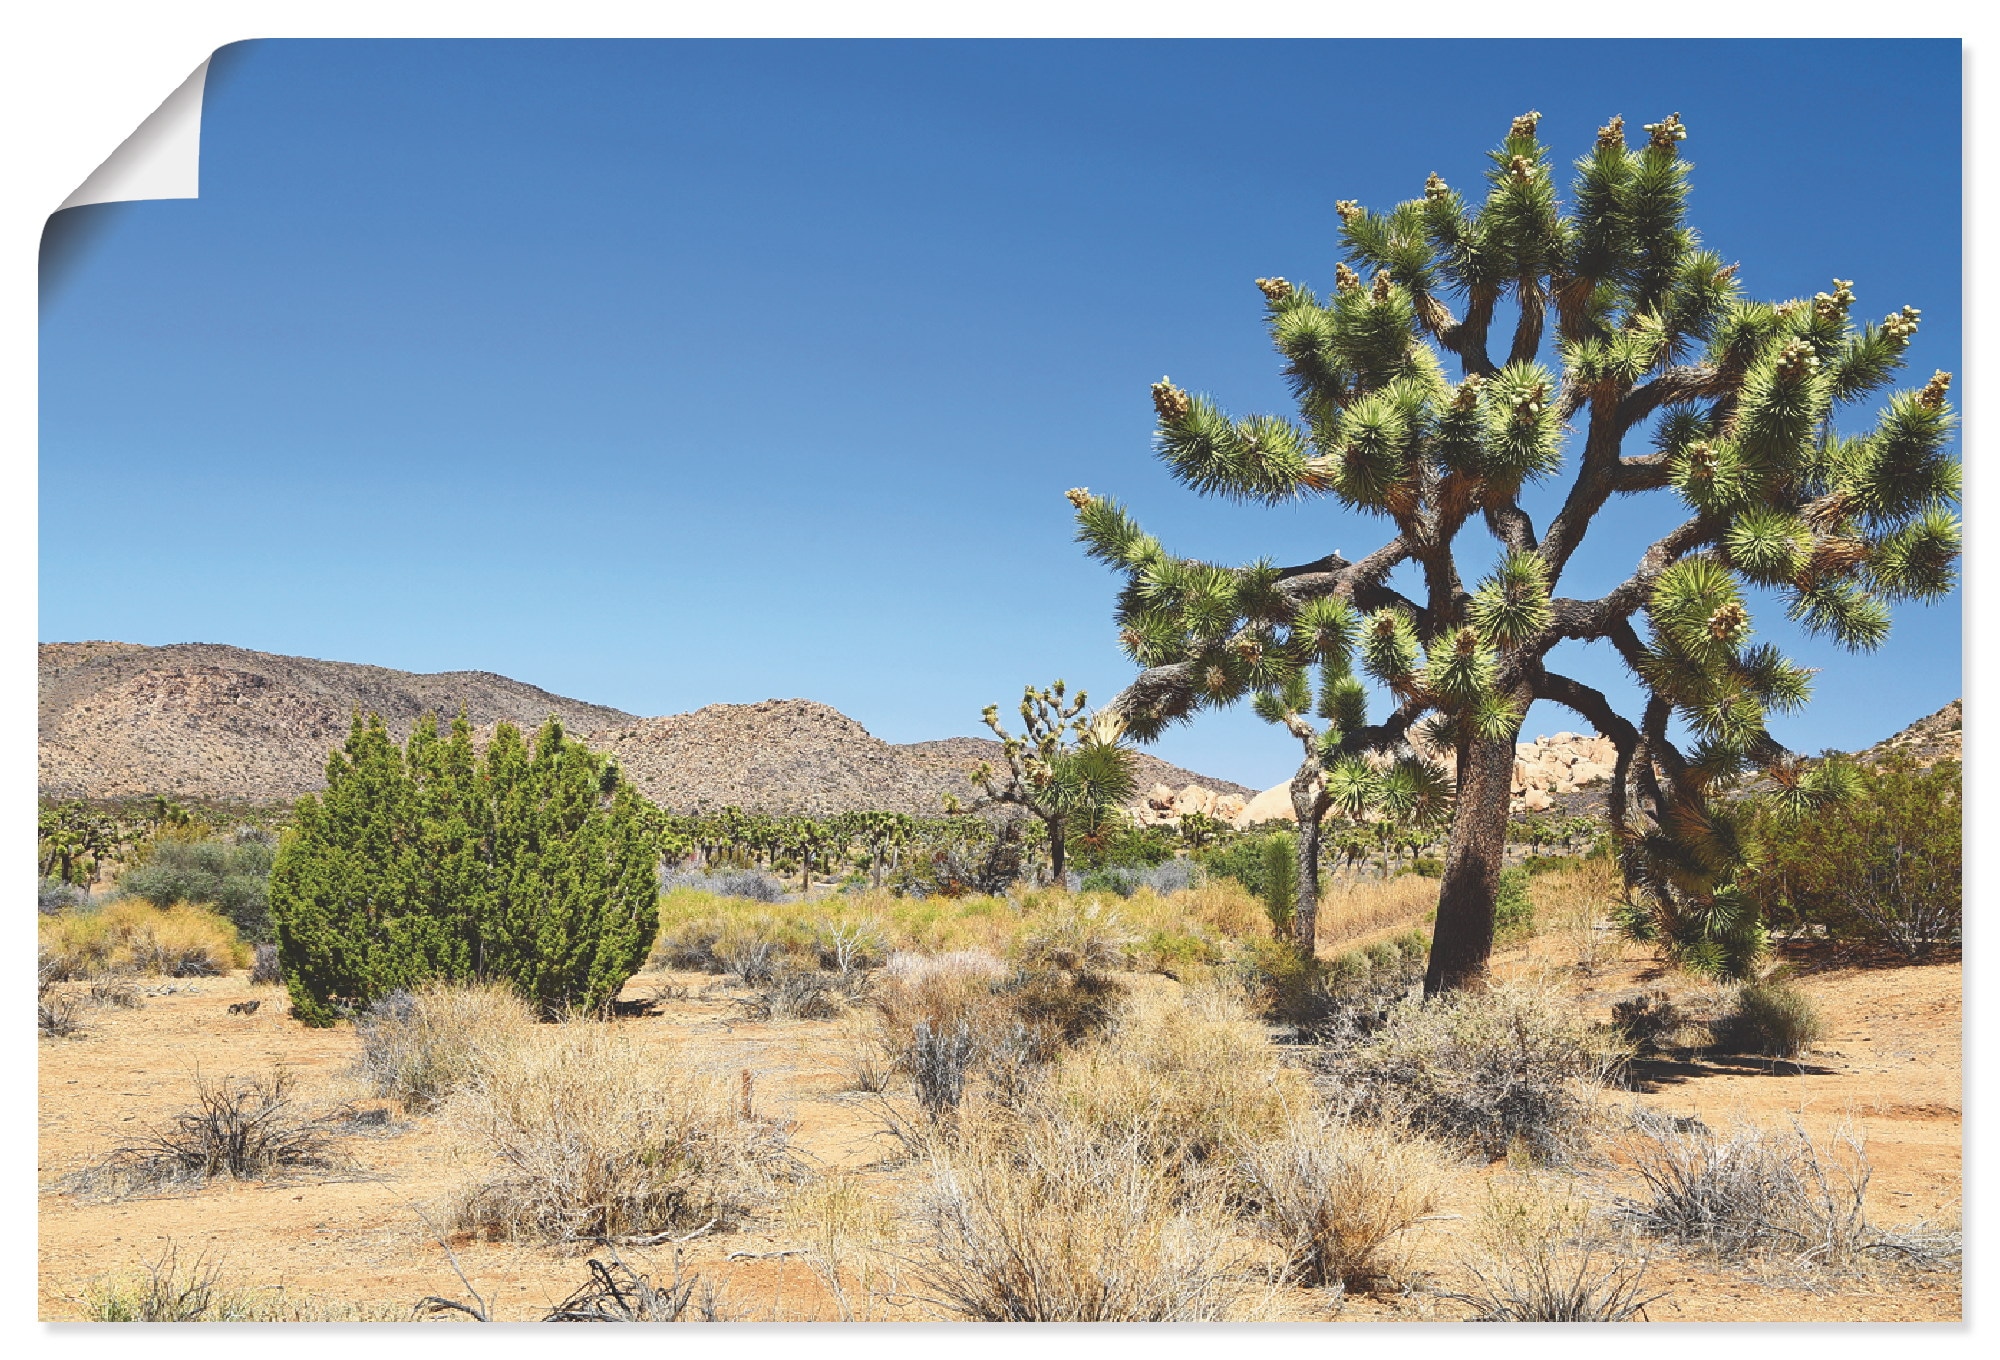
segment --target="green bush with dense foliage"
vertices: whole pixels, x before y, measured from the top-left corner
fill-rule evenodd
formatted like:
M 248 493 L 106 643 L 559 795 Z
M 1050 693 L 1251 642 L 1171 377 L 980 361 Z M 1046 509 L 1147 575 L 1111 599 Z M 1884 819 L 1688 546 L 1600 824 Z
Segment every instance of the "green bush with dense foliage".
M 1962 771 L 1958 762 L 1945 762 L 1925 770 L 1904 759 L 1860 772 L 1858 794 L 1816 816 L 1774 826 L 1769 815 L 1760 817 L 1757 860 L 1740 882 L 1769 925 L 1884 945 L 1913 960 L 1959 941 L 1962 919 Z
M 271 878 L 270 904 L 295 1015 L 318 1026 L 391 992 L 433 979 L 506 981 L 547 1015 L 603 1006 L 641 964 L 658 928 L 657 838 L 649 808 L 609 761 L 566 737 L 552 717 L 530 744 L 513 725 L 502 723 L 482 755 L 462 717 L 444 737 L 427 718 L 399 750 L 379 717 L 357 718 L 345 745 L 329 757 L 327 790 L 299 800 L 295 826 L 281 843 Z

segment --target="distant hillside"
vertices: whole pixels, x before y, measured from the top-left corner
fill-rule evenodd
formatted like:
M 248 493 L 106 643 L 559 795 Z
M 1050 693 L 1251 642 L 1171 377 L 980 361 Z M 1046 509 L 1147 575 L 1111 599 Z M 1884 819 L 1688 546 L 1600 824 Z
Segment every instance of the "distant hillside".
M 570 699 L 485 671 L 416 674 L 371 666 L 277 655 L 214 644 L 191 643 L 156 647 L 110 642 L 43 644 L 39 650 L 39 785 L 44 796 L 108 798 L 162 794 L 202 801 L 264 803 L 288 799 L 322 786 L 327 752 L 345 738 L 353 711 L 379 712 L 400 740 L 429 711 L 451 717 L 463 707 L 474 724 L 538 725 L 553 712 L 573 731 L 589 731 L 635 721 L 619 710 Z
M 425 712 L 453 716 L 462 707 L 481 730 L 503 720 L 531 728 L 554 712 L 572 733 L 614 756 L 643 793 L 671 811 L 723 807 L 820 815 L 868 809 L 935 814 L 947 792 L 970 800 L 969 771 L 982 760 L 999 761 L 998 743 L 970 737 L 892 746 L 833 708 L 801 698 L 705 707 L 692 713 L 644 719 L 480 671 L 422 675 L 363 665 L 280 656 L 207 643 L 149 647 L 113 642 L 43 644 L 40 650 L 40 788 L 45 797 L 125 798 L 161 794 L 203 802 L 271 804 L 323 787 L 326 754 L 346 736 L 353 711 L 380 712 L 401 740 Z M 1222 794 L 1250 792 L 1229 781 L 1209 779 L 1139 752 L 1140 788 L 1199 784 Z

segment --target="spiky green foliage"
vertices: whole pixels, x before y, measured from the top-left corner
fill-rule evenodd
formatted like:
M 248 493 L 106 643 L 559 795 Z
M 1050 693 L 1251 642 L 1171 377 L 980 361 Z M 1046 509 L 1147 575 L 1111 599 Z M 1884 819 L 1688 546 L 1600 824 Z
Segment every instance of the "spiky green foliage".
M 607 760 L 568 738 L 553 717 L 529 744 L 511 724 L 501 724 L 483 756 L 476 754 L 463 716 L 443 737 L 430 717 L 415 728 L 406 749 L 398 749 L 380 718 L 356 715 L 348 740 L 328 758 L 326 791 L 300 800 L 271 872 L 270 905 L 295 1016 L 320 1026 L 389 992 L 435 978 L 503 980 L 548 1014 L 601 1007 L 639 967 L 656 931 L 658 844 L 650 810 Z
M 1887 398 L 1871 420 L 1857 405 L 1880 396 L 1903 363 L 1921 316 L 1905 306 L 1877 324 L 1857 320 L 1851 279 L 1804 299 L 1757 301 L 1688 223 L 1688 129 L 1675 114 L 1646 124 L 1639 145 L 1615 117 L 1573 166 L 1566 195 L 1534 113 L 1513 120 L 1475 196 L 1430 175 L 1420 195 L 1385 210 L 1338 202 L 1343 258 L 1325 292 L 1275 276 L 1255 281 L 1296 413 L 1242 416 L 1165 378 L 1152 387 L 1158 455 L 1196 493 L 1267 505 L 1326 498 L 1387 522 L 1387 543 L 1356 562 L 1335 554 L 1280 571 L 1267 560 L 1236 568 L 1173 555 L 1115 500 L 1074 489 L 1079 540 L 1124 578 L 1116 615 L 1123 647 L 1144 672 L 1109 707 L 1141 741 L 1201 711 L 1245 700 L 1307 745 L 1301 796 L 1346 780 L 1342 762 L 1368 749 L 1396 751 L 1411 732 L 1466 755 L 1510 741 L 1536 698 L 1569 705 L 1619 744 L 1623 757 L 1612 801 L 1635 882 L 1645 855 L 1666 855 L 1652 881 L 1685 898 L 1728 960 L 1748 957 L 1756 933 L 1706 878 L 1669 865 L 1711 857 L 1707 803 L 1716 783 L 1784 760 L 1767 718 L 1806 701 L 1808 675 L 1755 635 L 1749 589 L 1774 592 L 1792 622 L 1858 651 L 1883 644 L 1894 600 L 1933 600 L 1952 589 L 1960 547 L 1949 374 Z M 1679 504 L 1687 518 L 1595 598 L 1562 595 L 1572 556 L 1607 503 L 1642 494 Z M 1643 715 L 1620 716 L 1601 694 L 1548 667 L 1561 642 L 1608 642 L 1651 692 Z M 1503 789 L 1460 809 L 1484 830 L 1456 840 L 1444 895 L 1485 892 L 1506 812 Z M 1477 522 L 1501 543 L 1499 563 L 1471 590 L 1460 583 L 1460 534 Z M 1540 533 L 1519 503 L 1523 486 L 1568 475 L 1561 511 Z M 1357 671 L 1389 692 L 1395 709 L 1370 726 Z M 1407 596 L 1389 578 L 1407 563 L 1423 584 Z M 1669 737 L 1676 717 L 1695 734 L 1685 753 Z

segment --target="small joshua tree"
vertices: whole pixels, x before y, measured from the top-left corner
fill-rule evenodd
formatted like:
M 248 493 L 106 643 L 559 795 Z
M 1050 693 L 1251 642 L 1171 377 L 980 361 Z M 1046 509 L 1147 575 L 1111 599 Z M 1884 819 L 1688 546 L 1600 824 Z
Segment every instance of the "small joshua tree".
M 1087 722 L 1082 717 L 1088 695 L 1082 690 L 1066 703 L 1064 682 L 1059 679 L 1047 690 L 1026 687 L 1020 709 L 1025 735 L 1011 736 L 999 722 L 998 705 L 988 705 L 981 717 L 1001 742 L 1005 769 L 997 772 L 992 764 L 984 761 L 972 772 L 971 780 L 983 793 L 966 811 L 993 804 L 1018 806 L 1035 816 L 1046 829 L 1053 882 L 1065 881 L 1065 837 L 1071 827 L 1093 828 L 1101 814 L 1133 797 L 1137 781 L 1131 752 L 1116 744 L 1123 728 L 1117 719 L 1105 716 Z
M 1432 993 L 1477 979 L 1489 958 L 1516 738 L 1528 706 L 1538 698 L 1571 707 L 1617 747 L 1609 806 L 1629 885 L 1676 947 L 1735 971 L 1758 949 L 1761 930 L 1733 886 L 1733 830 L 1710 799 L 1718 785 L 1754 770 L 1770 774 L 1804 807 L 1838 797 L 1840 778 L 1794 760 L 1767 732 L 1766 716 L 1804 703 L 1810 674 L 1753 637 L 1746 586 L 1778 592 L 1795 623 L 1861 651 L 1886 640 L 1890 601 L 1936 599 L 1951 589 L 1960 545 L 1948 373 L 1889 398 L 1869 433 L 1843 433 L 1838 413 L 1889 384 L 1919 324 L 1914 307 L 1857 326 L 1852 285 L 1772 305 L 1742 296 L 1736 273 L 1685 224 L 1685 126 L 1670 114 L 1633 150 L 1620 118 L 1601 128 L 1563 204 L 1532 112 L 1516 119 L 1492 161 L 1484 203 L 1471 205 L 1434 173 L 1420 196 L 1383 213 L 1338 203 L 1345 254 L 1326 297 L 1278 277 L 1256 281 L 1300 418 L 1232 417 L 1164 378 L 1153 390 L 1159 456 L 1197 493 L 1274 505 L 1323 495 L 1388 521 L 1389 541 L 1355 562 L 1335 553 L 1287 568 L 1266 560 L 1235 569 L 1171 555 L 1112 499 L 1072 490 L 1081 542 L 1127 578 L 1117 609 L 1123 646 L 1143 672 L 1105 708 L 1137 739 L 1248 695 L 1289 726 L 1304 709 L 1303 676 L 1318 671 L 1323 732 L 1293 727 L 1308 751 L 1292 788 L 1304 840 L 1334 797 L 1345 761 L 1365 751 L 1402 751 L 1413 732 L 1453 756 L 1457 792 L 1426 987 Z M 1685 517 L 1597 595 L 1557 596 L 1592 521 L 1617 497 L 1677 499 Z M 1608 643 L 1641 683 L 1646 699 L 1636 719 L 1549 663 L 1551 650 L 1567 641 Z M 1520 490 L 1568 469 L 1562 509 L 1538 532 Z M 1372 723 L 1348 664 L 1356 657 L 1394 706 Z M 1505 303 L 1514 324 L 1503 356 L 1488 345 Z M 1469 549 L 1492 565 L 1469 589 L 1461 566 Z M 1389 581 L 1406 562 L 1422 580 L 1412 599 Z M 1494 546 L 1459 541 L 1476 519 Z M 1685 751 L 1668 734 L 1678 718 L 1694 738 Z

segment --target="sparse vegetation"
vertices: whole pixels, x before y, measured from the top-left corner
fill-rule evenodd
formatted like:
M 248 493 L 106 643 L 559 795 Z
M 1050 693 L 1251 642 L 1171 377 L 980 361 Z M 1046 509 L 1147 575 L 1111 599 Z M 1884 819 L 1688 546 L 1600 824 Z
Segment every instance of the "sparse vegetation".
M 1519 1148 L 1536 1161 L 1560 1160 L 1582 1140 L 1599 1091 L 1627 1062 L 1631 1052 L 1614 1033 L 1586 1022 L 1562 993 L 1544 986 L 1500 982 L 1483 991 L 1401 1003 L 1390 1013 L 1386 1025 L 1364 1047 L 1330 1055 L 1327 1065 L 1361 1111 L 1383 1118 L 1402 1118 L 1418 1128 L 1495 1158 Z
M 1588 1205 L 1569 1194 L 1532 1186 L 1522 1190 L 1490 1190 L 1477 1235 L 1478 1256 L 1461 1264 L 1474 1287 L 1450 1296 L 1473 1307 L 1475 1321 L 1512 1322 L 1621 1322 L 1645 1318 L 1646 1306 L 1666 1296 L 1666 1290 L 1646 1291 L 1647 1256 L 1597 1223 Z
M 290 1294 L 282 1286 L 243 1288 L 226 1285 L 221 1263 L 201 1254 L 184 1261 L 179 1247 L 171 1241 L 160 1257 L 135 1275 L 96 1281 L 84 1297 L 84 1317 L 94 1322 L 391 1322 L 408 1320 L 408 1310 L 393 1305 L 345 1302 Z
M 331 1168 L 339 1163 L 332 1124 L 345 1111 L 308 1111 L 296 1099 L 296 1076 L 281 1064 L 261 1076 L 213 1078 L 195 1075 L 196 1104 L 75 1176 L 74 1188 L 94 1198 L 141 1194 L 223 1178 L 253 1180 Z
M 1629 1151 L 1634 1168 L 1646 1186 L 1647 1198 L 1623 1202 L 1624 1214 L 1647 1233 L 1706 1248 L 1732 1261 L 1758 1251 L 1778 1252 L 1796 1264 L 1820 1270 L 1848 1271 L 1870 1260 L 1936 1266 L 1957 1258 L 1959 1236 L 1921 1225 L 1899 1231 L 1880 1229 L 1867 1215 L 1866 1194 L 1872 1171 L 1860 1137 L 1844 1124 L 1817 1141 L 1797 1119 L 1777 1134 L 1745 1125 L 1723 1140 L 1697 1118 L 1667 1116 L 1644 1109 L 1633 1111 Z
M 501 984 L 455 984 L 433 981 L 410 991 L 393 992 L 377 1001 L 355 1024 L 362 1050 L 357 1065 L 378 1095 L 394 1099 L 413 1112 L 427 1111 L 483 1070 L 500 1062 L 534 1030 L 535 1016 L 526 1002 L 511 988 Z
M 1246 1190 L 1246 1202 L 1264 1234 L 1284 1252 L 1291 1279 L 1304 1286 L 1367 1289 L 1394 1282 L 1403 1277 L 1412 1231 L 1431 1209 L 1448 1153 L 1403 1129 L 1351 1120 L 1322 1110 L 1294 1110 L 1280 1128 L 1267 1136 L 1239 1135 L 1237 1158 Z
M 447 1114 L 499 1169 L 467 1185 L 454 1211 L 457 1225 L 493 1236 L 564 1242 L 732 1222 L 761 1198 L 778 1166 L 782 1146 L 772 1127 L 751 1117 L 729 1082 L 720 1076 L 660 1066 L 615 1025 L 580 1019 L 568 1024 L 542 1025 L 511 1047 L 505 1061 L 481 1064 L 452 1101 Z

